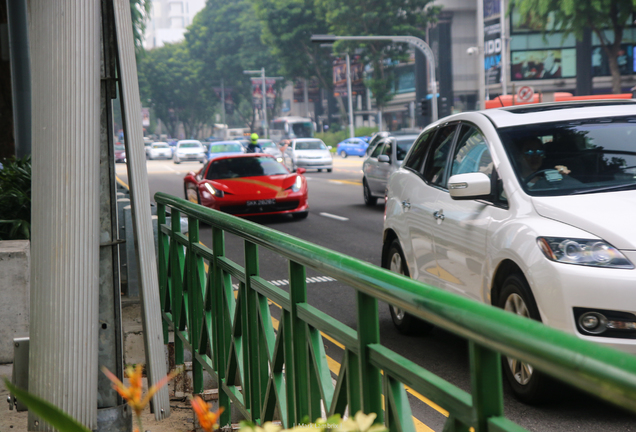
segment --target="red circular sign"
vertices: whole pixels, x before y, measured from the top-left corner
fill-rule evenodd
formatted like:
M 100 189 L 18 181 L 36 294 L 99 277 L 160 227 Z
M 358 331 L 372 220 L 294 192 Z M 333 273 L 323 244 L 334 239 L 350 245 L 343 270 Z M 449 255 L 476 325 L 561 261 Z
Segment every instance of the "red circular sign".
M 521 102 L 530 102 L 533 100 L 534 92 L 533 88 L 529 86 L 523 86 L 518 90 L 517 97 L 518 101 Z

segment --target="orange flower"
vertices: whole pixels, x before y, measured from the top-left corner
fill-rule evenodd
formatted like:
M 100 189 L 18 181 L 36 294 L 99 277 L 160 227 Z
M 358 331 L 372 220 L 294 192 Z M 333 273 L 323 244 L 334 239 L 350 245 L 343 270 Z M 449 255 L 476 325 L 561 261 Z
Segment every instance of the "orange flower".
M 137 416 L 140 416 L 142 412 L 147 405 L 154 394 L 163 386 L 177 375 L 178 371 L 173 371 L 157 383 L 149 388 L 146 395 L 142 400 L 142 365 L 137 364 L 135 369 L 129 365 L 126 369 L 126 375 L 129 380 L 130 385 L 127 387 L 113 374 L 105 367 L 102 368 L 103 373 L 113 382 L 113 387 L 129 404 Z
M 200 424 L 204 431 L 208 432 L 212 432 L 219 427 L 217 421 L 224 409 L 225 408 L 221 407 L 215 412 L 210 411 L 213 405 L 207 403 L 200 396 L 196 396 L 191 399 L 191 404 L 196 414 Z

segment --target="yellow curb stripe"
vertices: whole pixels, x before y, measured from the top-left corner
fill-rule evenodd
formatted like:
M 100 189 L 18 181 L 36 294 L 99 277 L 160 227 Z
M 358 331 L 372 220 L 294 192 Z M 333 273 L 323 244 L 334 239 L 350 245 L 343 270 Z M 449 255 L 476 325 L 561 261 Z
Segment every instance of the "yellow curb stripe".
M 363 185 L 362 184 L 361 182 L 346 180 L 338 180 L 332 179 L 328 181 L 334 183 L 336 183 L 341 184 L 339 183 L 345 184 L 349 184 L 359 186 Z

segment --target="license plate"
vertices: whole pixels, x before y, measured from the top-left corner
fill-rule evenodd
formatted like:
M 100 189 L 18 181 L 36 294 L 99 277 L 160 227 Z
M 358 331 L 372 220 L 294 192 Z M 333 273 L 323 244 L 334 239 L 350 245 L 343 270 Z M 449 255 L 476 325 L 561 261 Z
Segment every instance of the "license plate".
M 246 205 L 249 206 L 255 206 L 272 205 L 276 203 L 276 199 L 266 199 L 264 200 L 254 200 L 246 201 Z

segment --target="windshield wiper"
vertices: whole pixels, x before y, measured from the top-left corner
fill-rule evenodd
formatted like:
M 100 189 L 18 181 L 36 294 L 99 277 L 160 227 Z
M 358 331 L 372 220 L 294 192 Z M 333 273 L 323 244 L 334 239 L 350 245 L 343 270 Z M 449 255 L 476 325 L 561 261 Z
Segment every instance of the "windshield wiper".
M 573 191 L 570 195 L 601 192 L 610 191 L 618 191 L 631 190 L 636 189 L 636 183 L 632 184 L 627 184 L 617 185 L 587 189 Z

